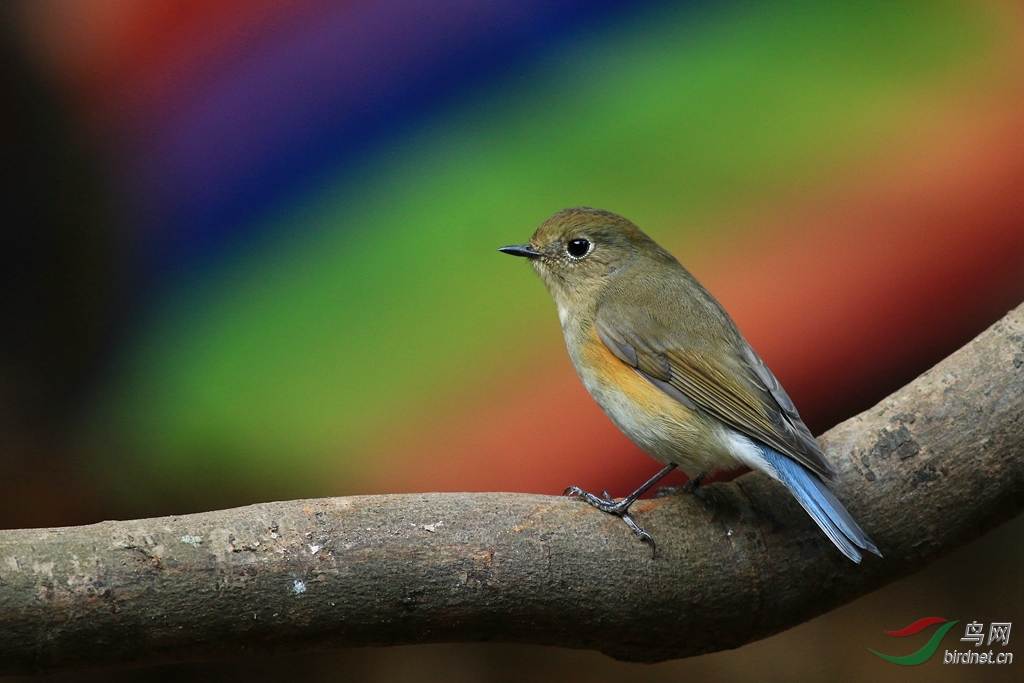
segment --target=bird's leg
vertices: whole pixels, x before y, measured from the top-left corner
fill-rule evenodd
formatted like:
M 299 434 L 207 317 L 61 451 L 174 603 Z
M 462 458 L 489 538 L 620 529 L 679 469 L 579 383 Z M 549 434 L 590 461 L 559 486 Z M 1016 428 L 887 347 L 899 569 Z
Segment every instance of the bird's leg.
M 563 495 L 580 497 L 604 512 L 620 516 L 628 512 L 628 508 L 642 495 L 677 466 L 674 462 L 665 467 L 631 494 L 617 503 L 610 496 L 607 491 L 602 491 L 603 499 L 576 486 L 570 486 L 565 490 Z
M 576 486 L 571 486 L 566 489 L 563 495 L 579 497 L 591 505 L 604 512 L 616 515 L 623 519 L 642 540 L 651 544 L 652 552 L 656 548 L 653 538 L 636 523 L 628 513 L 629 508 L 636 500 L 676 467 L 676 464 L 672 463 L 667 465 L 630 495 L 618 502 L 614 501 L 607 491 L 602 491 L 603 499 Z
M 659 487 L 654 494 L 654 498 L 659 498 L 674 494 L 678 492 L 696 494 L 702 494 L 707 493 L 699 489 L 704 479 L 709 475 L 706 471 L 696 476 L 689 479 L 683 484 L 679 486 L 667 486 Z
M 708 472 L 703 472 L 680 486 L 672 487 L 659 487 L 654 494 L 654 498 L 659 498 L 674 494 L 678 492 L 692 494 L 702 499 L 706 504 L 710 504 L 712 508 L 712 520 L 717 511 L 717 502 L 713 495 L 700 487 L 704 479 L 708 476 Z

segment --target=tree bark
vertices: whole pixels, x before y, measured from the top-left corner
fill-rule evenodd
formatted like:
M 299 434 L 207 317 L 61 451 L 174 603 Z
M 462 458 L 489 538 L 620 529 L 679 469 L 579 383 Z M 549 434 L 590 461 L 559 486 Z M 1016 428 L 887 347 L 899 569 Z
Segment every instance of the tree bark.
M 436 642 L 503 641 L 595 649 L 621 659 L 652 662 L 731 648 L 780 632 L 911 573 L 1020 512 L 1024 502 L 1024 309 L 1022 305 L 945 361 L 870 410 L 830 430 L 818 440 L 841 477 L 833 489 L 877 543 L 885 559 L 867 555 L 860 566 L 842 557 L 782 486 L 759 473 L 709 487 L 716 502 L 714 511 L 695 496 L 679 495 L 636 503 L 633 514 L 659 543 L 656 557 L 622 522 L 575 499 L 503 493 L 386 495 L 268 503 L 214 512 L 75 527 L 0 531 L 0 674 L 193 660 L 296 648 L 375 646 Z

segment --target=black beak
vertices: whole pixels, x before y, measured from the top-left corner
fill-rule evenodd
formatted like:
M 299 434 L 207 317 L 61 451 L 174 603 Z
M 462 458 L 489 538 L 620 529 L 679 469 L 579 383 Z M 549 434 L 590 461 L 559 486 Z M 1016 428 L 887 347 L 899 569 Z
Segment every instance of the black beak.
M 528 245 L 515 245 L 513 246 L 506 246 L 498 249 L 501 252 L 515 256 L 524 257 L 532 259 L 542 256 L 541 252 L 536 251 Z

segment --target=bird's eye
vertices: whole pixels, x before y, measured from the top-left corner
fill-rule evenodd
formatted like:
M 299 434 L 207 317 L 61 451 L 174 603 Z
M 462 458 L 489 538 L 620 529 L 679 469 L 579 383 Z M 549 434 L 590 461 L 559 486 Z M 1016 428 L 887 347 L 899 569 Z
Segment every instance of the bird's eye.
M 591 247 L 591 243 L 585 239 L 573 239 L 568 242 L 566 246 L 567 253 L 572 257 L 577 259 L 581 258 L 587 254 Z

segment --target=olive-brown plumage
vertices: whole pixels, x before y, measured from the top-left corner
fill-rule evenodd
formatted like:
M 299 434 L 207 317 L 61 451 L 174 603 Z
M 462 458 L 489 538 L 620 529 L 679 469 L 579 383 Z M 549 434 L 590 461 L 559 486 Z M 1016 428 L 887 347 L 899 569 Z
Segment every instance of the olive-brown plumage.
M 527 245 L 502 248 L 507 253 L 528 258 L 547 286 L 556 304 L 570 356 L 588 391 L 620 429 L 651 456 L 667 465 L 661 475 L 677 465 L 697 480 L 710 471 L 745 465 L 765 472 L 784 483 L 842 551 L 858 562 L 861 548 L 878 553 L 871 541 L 820 480 L 836 476 L 782 386 L 740 333 L 724 309 L 675 258 L 624 217 L 596 209 L 576 208 L 559 212 L 539 226 Z M 593 505 L 622 516 L 644 539 L 651 539 L 628 515 L 628 506 L 660 476 L 620 504 L 575 490 Z

